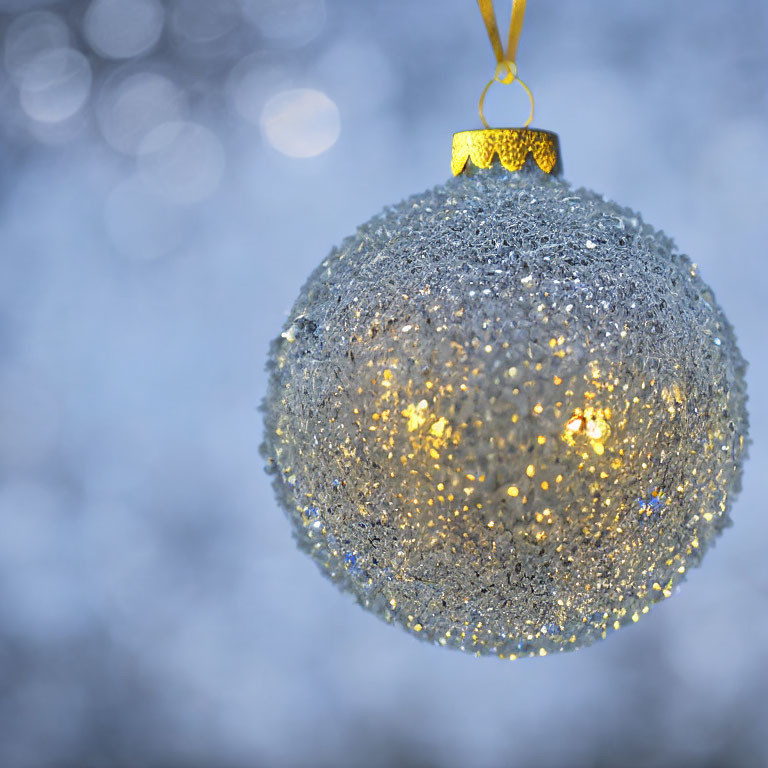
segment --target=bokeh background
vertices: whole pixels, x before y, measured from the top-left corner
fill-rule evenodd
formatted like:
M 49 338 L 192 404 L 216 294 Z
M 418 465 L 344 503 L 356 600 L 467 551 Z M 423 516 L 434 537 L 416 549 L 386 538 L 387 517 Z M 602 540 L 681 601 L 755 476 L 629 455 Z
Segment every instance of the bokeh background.
M 477 126 L 476 101 L 494 66 L 491 50 L 474 0 L 0 0 L 0 766 L 16 767 L 237 768 L 308 766 L 501 767 L 768 766 L 768 575 L 766 345 L 768 322 L 768 5 L 764 0 L 688 1 L 531 0 L 519 56 L 520 71 L 537 93 L 537 124 L 561 133 L 567 178 L 641 211 L 697 262 L 737 330 L 749 368 L 753 446 L 734 523 L 685 586 L 637 625 L 577 654 L 508 663 L 436 649 L 379 622 L 337 592 L 295 548 L 262 469 L 258 405 L 265 389 L 264 358 L 304 278 L 336 242 L 384 205 L 447 179 L 451 132 Z M 496 86 L 486 112 L 496 124 L 518 124 L 527 114 L 523 92 Z

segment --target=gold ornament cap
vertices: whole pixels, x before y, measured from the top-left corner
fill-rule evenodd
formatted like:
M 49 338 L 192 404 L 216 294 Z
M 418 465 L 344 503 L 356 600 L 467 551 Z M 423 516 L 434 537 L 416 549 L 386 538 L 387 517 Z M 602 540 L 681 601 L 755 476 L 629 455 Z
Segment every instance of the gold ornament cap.
M 505 128 L 464 131 L 454 134 L 452 153 L 452 175 L 457 176 L 464 172 L 471 172 L 472 166 L 482 169 L 490 168 L 497 154 L 501 164 L 506 170 L 513 172 L 521 170 L 525 166 L 529 154 L 544 173 L 557 177 L 563 174 L 558 135 L 546 130 L 526 128 Z

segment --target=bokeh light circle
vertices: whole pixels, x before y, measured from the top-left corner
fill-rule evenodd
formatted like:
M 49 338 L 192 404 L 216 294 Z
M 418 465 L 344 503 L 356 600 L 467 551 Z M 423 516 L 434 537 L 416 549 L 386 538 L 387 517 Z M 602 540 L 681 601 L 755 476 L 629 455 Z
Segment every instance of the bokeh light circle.
M 41 52 L 27 65 L 20 82 L 20 102 L 25 113 L 34 120 L 44 123 L 56 123 L 61 122 L 75 115 L 85 105 L 90 92 L 92 77 L 90 64 L 83 54 L 71 48 L 59 48 Z
M 283 66 L 266 62 L 261 54 L 252 54 L 242 59 L 230 72 L 226 84 L 226 96 L 233 111 L 246 121 L 254 125 L 260 125 L 262 113 L 265 104 L 271 97 L 292 87 L 292 79 L 290 70 Z
M 337 105 L 324 92 L 312 89 L 303 88 L 283 91 L 270 98 L 263 108 L 260 122 L 263 133 L 273 148 L 285 155 L 296 158 L 308 158 L 318 156 L 329 150 L 338 140 L 341 128 L 340 114 Z
M 94 0 L 89 7 L 84 20 L 84 33 L 91 46 L 100 54 L 109 58 L 121 59 L 134 57 L 145 53 L 152 49 L 161 36 L 164 22 L 164 9 L 157 0 Z
M 139 172 L 146 185 L 161 197 L 173 203 L 186 204 L 198 202 L 211 196 L 217 188 L 224 170 L 225 156 L 222 144 L 213 132 L 201 125 L 191 122 L 175 121 L 162 124 L 150 132 L 141 143 L 138 154 Z
M 165 76 L 150 72 L 139 72 L 126 77 L 116 84 L 110 81 L 101 95 L 97 109 L 97 117 L 102 134 L 109 145 L 120 152 L 133 155 L 137 153 L 140 143 L 151 130 L 164 123 L 181 120 L 186 116 L 187 108 L 185 93 L 173 82 Z
M 60 17 L 50 12 L 36 11 L 19 16 L 9 26 L 5 34 L 4 63 L 9 76 L 14 84 L 19 85 L 29 65 L 37 56 L 45 51 L 70 47 L 70 36 L 68 27 Z
M 238 24 L 241 18 L 241 12 L 236 0 L 218 0 L 214 3 L 209 0 L 177 0 L 170 11 L 169 16 L 169 25 L 174 35 L 180 42 L 190 45 L 201 46 L 212 42 L 230 33 Z

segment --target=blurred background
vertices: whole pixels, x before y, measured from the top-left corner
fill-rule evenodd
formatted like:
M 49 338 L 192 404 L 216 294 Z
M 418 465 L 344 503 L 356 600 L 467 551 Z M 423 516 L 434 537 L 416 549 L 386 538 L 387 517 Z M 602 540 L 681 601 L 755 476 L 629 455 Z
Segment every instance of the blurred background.
M 766 498 L 768 475 L 765 332 L 768 327 L 768 5 L 765 0 L 683 1 L 531 0 L 517 63 L 537 96 L 537 125 L 560 132 L 567 178 L 639 210 L 696 261 L 735 326 L 749 366 L 753 447 L 732 527 L 680 591 L 637 625 L 579 653 L 511 663 L 432 648 L 368 615 L 338 592 L 295 547 L 258 456 L 264 357 L 305 277 L 335 243 L 383 206 L 447 179 L 452 131 L 479 127 L 475 104 L 495 64 L 475 0 L 0 0 L 0 765 L 5 767 L 256 768 L 260 766 L 595 767 L 768 765 L 768 578 Z M 528 113 L 523 91 L 496 86 L 488 98 L 487 115 L 494 124 L 519 124 Z M 509 2 L 497 4 L 505 22 Z

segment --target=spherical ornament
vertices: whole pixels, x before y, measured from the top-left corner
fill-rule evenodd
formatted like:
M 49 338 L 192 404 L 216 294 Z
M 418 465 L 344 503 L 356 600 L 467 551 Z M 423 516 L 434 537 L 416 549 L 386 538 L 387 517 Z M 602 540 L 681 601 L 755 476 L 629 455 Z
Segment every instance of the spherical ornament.
M 514 174 L 489 157 L 443 185 L 386 210 L 345 241 L 310 276 L 271 355 L 264 452 L 275 475 L 275 486 L 302 546 L 337 583 L 371 611 L 431 641 L 477 653 L 514 657 L 574 649 L 640 618 L 653 603 L 667 596 L 728 523 L 728 510 L 739 487 L 747 430 L 744 364 L 729 324 L 692 263 L 635 213 L 541 171 L 529 158 Z

